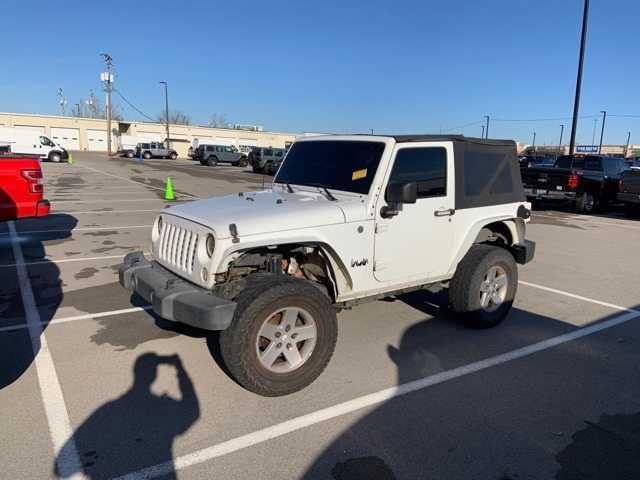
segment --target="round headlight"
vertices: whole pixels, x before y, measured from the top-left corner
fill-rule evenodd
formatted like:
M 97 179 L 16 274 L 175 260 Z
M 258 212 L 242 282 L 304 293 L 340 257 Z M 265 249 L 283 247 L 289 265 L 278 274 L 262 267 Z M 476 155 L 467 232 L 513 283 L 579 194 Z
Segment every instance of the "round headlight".
M 215 239 L 213 235 L 212 234 L 208 234 L 206 238 L 206 250 L 208 257 L 212 257 L 215 247 Z
M 159 216 L 158 219 L 157 224 L 157 228 L 158 234 L 160 234 L 162 230 L 163 221 L 162 216 Z

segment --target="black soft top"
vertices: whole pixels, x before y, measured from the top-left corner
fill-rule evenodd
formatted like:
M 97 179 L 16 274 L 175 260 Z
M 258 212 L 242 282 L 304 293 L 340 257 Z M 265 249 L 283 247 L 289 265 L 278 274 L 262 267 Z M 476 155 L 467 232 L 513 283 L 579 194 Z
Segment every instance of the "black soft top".
M 455 162 L 455 209 L 474 208 L 502 204 L 524 202 L 525 198 L 518 159 L 516 153 L 516 144 L 513 140 L 485 139 L 453 134 L 440 134 L 436 135 L 416 134 L 412 135 L 376 135 L 395 139 L 397 143 L 448 141 L 453 143 Z

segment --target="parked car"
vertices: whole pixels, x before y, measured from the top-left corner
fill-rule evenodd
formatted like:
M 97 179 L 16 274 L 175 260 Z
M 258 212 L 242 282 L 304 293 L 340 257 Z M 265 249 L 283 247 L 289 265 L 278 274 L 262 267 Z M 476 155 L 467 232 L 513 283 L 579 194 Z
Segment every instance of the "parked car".
M 194 156 L 194 150 L 193 146 L 190 146 L 188 149 L 187 157 L 192 159 Z
M 160 142 L 152 142 L 148 143 L 138 143 L 136 147 L 135 154 L 136 158 L 141 156 L 146 159 L 155 158 L 169 158 L 173 160 L 177 159 L 178 156 L 176 151 L 172 149 L 167 148 L 164 143 Z
M 251 165 L 254 173 L 267 173 L 271 170 L 274 174 L 276 170 L 271 164 L 275 162 L 281 162 L 287 150 L 279 148 L 271 148 L 255 147 L 249 154 L 249 162 Z
M 518 285 L 518 265 L 532 261 L 536 244 L 525 239 L 526 224 L 530 216 L 530 205 L 525 202 L 514 141 L 476 139 L 460 136 L 352 136 L 310 137 L 299 139 L 290 149 L 269 190 L 209 198 L 163 210 L 152 225 L 152 260 L 148 260 L 141 251 L 128 254 L 119 270 L 119 282 L 149 302 L 156 314 L 169 320 L 209 330 L 220 330 L 220 351 L 230 373 L 245 388 L 265 396 L 286 395 L 302 389 L 318 377 L 332 357 L 338 333 L 336 311 L 364 302 L 414 290 L 448 291 L 451 309 L 475 329 L 496 326 L 510 311 Z
M 523 184 L 527 198 L 532 202 L 543 200 L 549 200 L 570 203 L 578 212 L 589 213 L 596 208 L 616 199 L 619 189 L 619 183 L 622 173 L 629 168 L 626 162 L 620 158 L 595 155 L 575 156 L 564 155 L 559 158 L 553 167 L 532 167 L 521 170 Z
M 117 154 L 120 156 L 124 156 L 129 158 L 133 158 L 136 154 L 136 149 L 139 144 L 162 143 L 158 140 L 147 136 L 127 135 L 124 134 L 116 137 L 117 140 L 118 150 Z
M 48 215 L 50 211 L 50 202 L 44 198 L 43 176 L 40 163 L 37 157 L 22 157 L 11 155 L 0 155 L 0 221 L 14 220 L 29 217 L 39 217 Z
M 0 144 L 9 146 L 11 153 L 21 155 L 30 155 L 35 156 L 43 160 L 48 160 L 54 162 L 60 162 L 69 158 L 67 150 L 44 135 L 38 132 L 29 130 L 23 130 L 13 127 L 0 126 Z
M 200 144 L 194 151 L 194 159 L 200 161 L 201 165 L 216 166 L 219 162 L 226 163 L 231 163 L 232 165 L 244 167 L 247 166 L 248 162 L 247 156 L 238 150 L 235 146 L 223 145 Z
M 627 214 L 630 216 L 640 216 L 640 169 L 631 169 L 622 173 L 620 181 L 619 192 L 617 198 L 625 205 Z

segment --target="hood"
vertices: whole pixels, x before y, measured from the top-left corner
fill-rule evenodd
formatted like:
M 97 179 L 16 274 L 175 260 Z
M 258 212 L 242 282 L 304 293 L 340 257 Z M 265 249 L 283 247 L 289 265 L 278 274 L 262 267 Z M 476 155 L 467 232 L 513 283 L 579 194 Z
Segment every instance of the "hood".
M 230 238 L 229 224 L 235 223 L 240 239 L 244 236 L 342 223 L 346 221 L 345 213 L 342 208 L 352 203 L 362 204 L 361 199 L 341 198 L 336 201 L 330 201 L 323 194 L 301 190 L 291 193 L 269 190 L 265 191 L 236 194 L 200 200 L 168 208 L 165 212 L 203 225 L 213 229 L 218 238 Z

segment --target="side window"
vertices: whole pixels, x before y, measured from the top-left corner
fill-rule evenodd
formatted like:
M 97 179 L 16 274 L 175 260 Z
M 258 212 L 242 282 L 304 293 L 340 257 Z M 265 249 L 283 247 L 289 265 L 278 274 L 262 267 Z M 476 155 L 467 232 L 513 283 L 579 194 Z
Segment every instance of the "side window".
M 398 151 L 391 174 L 389 182 L 417 182 L 418 198 L 425 198 L 442 196 L 446 195 L 446 162 L 447 160 L 446 149 L 441 147 L 427 147 L 423 148 L 403 148 Z
M 276 150 L 275 153 L 275 157 L 282 157 L 283 155 L 283 154 L 282 150 Z
M 39 138 L 41 145 L 48 146 L 49 146 L 50 142 L 48 138 L 44 136 L 40 136 Z
M 220 146 L 216 146 L 216 151 L 218 152 L 222 152 L 223 150 L 224 149 Z
M 263 151 L 263 155 L 266 156 L 273 156 L 273 150 L 271 149 L 266 149 L 264 150 Z

